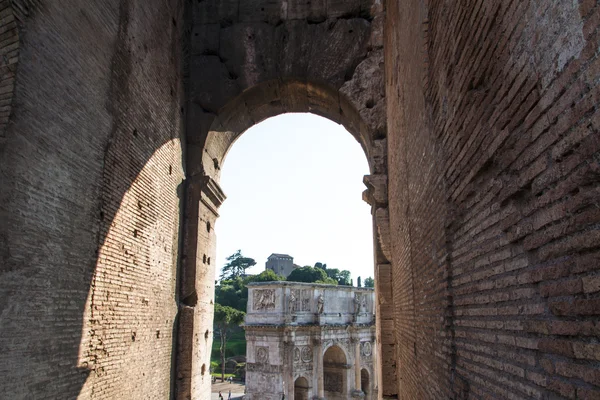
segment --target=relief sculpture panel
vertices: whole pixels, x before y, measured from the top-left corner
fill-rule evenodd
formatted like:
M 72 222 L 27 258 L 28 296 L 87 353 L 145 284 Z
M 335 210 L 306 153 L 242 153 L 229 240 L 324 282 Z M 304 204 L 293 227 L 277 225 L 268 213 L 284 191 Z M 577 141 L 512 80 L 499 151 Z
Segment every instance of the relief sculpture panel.
M 262 290 L 255 290 L 253 298 L 253 310 L 262 310 L 267 311 L 275 308 L 275 290 L 269 289 Z

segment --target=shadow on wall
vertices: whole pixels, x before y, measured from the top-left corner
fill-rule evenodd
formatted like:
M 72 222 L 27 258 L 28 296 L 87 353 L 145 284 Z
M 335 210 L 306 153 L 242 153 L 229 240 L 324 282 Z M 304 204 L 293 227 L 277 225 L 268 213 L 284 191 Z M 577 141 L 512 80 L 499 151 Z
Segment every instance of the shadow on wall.
M 177 272 L 181 247 L 180 220 L 183 210 L 183 169 L 177 163 L 181 150 L 179 140 L 172 140 L 160 147 L 151 157 L 124 194 L 120 203 L 115 205 L 117 210 L 113 218 L 107 221 L 105 238 L 98 252 L 98 260 L 95 268 L 83 314 L 82 338 L 79 353 L 79 367 L 88 367 L 92 372 L 92 376 L 83 387 L 82 393 L 89 393 L 101 389 L 110 393 L 111 387 L 118 387 L 118 395 L 134 389 L 138 393 L 153 393 L 168 399 L 173 382 L 176 333 L 177 298 L 178 277 Z M 145 362 L 132 366 L 132 362 L 141 353 Z M 102 210 L 111 209 L 112 199 L 106 199 Z M 110 383 L 104 381 L 103 376 L 111 376 Z M 146 374 L 152 373 L 152 379 L 146 379 Z
M 182 130 L 180 25 L 181 3 L 177 0 L 152 3 L 108 0 L 87 5 L 26 2 L 28 13 L 18 21 L 22 33 L 15 96 L 5 139 L 0 142 L 0 172 L 2 177 L 0 247 L 0 391 L 14 399 L 47 398 L 126 398 L 146 390 L 163 399 L 170 395 L 175 302 L 176 272 L 183 175 L 181 137 Z M 10 5 L 23 6 L 18 0 Z

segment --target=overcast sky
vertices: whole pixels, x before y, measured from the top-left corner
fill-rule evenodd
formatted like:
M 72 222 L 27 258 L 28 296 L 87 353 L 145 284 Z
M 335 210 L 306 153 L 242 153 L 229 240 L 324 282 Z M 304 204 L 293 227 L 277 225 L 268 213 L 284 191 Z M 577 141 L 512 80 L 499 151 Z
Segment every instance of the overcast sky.
M 369 172 L 366 158 L 359 144 L 342 126 L 324 118 L 309 114 L 284 114 L 264 121 L 248 130 L 235 142 L 227 156 L 222 167 L 221 186 L 227 197 L 219 211 L 220 216 L 215 227 L 217 236 L 217 277 L 226 262 L 225 258 L 241 248 L 243 255 L 256 259 L 257 265 L 248 273 L 258 273 L 264 270 L 267 257 L 272 253 L 285 253 L 294 257 L 294 262 L 299 265 L 313 265 L 318 261 L 327 263 L 328 267 L 350 270 L 355 286 L 357 276 L 373 276 L 372 224 L 369 205 L 362 201 L 361 194 L 366 189 L 361 179 Z

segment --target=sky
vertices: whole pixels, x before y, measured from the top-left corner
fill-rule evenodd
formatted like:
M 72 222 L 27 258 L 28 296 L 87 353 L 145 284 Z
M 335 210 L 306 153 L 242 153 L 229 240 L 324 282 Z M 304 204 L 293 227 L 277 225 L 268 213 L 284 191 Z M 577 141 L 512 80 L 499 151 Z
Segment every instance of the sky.
M 327 119 L 311 114 L 285 114 L 265 120 L 249 129 L 235 142 L 224 160 L 221 173 L 221 186 L 227 197 L 220 209 L 215 229 L 217 237 L 217 276 L 229 255 L 241 248 L 243 255 L 255 259 L 257 264 L 246 273 L 259 273 L 264 270 L 267 257 L 274 252 L 292 255 L 295 264 L 312 266 L 317 262 L 326 263 L 328 267 L 350 271 L 355 285 L 357 276 L 364 278 L 373 275 L 372 223 L 369 205 L 362 200 L 362 193 L 366 188 L 362 182 L 363 176 L 369 174 L 366 156 L 356 139 L 341 126 Z

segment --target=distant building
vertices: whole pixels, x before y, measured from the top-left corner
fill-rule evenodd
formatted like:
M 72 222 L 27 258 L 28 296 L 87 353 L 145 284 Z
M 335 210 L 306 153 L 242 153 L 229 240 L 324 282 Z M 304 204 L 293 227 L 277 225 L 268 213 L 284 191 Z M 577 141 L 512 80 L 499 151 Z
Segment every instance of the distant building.
M 268 258 L 266 265 L 266 270 L 272 270 L 277 274 L 287 278 L 296 267 L 299 267 L 293 263 L 293 257 L 287 254 L 283 254 L 273 253 Z

